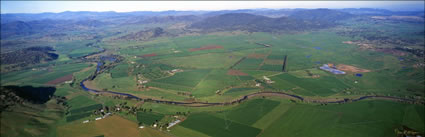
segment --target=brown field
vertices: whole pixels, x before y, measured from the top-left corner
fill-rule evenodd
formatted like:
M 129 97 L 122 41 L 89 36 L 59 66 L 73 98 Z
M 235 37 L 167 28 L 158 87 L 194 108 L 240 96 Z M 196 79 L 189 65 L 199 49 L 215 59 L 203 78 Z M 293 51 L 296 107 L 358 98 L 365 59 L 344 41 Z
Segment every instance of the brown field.
M 224 48 L 222 46 L 218 45 L 206 45 L 208 46 L 204 46 L 200 48 L 193 48 L 188 51 L 194 52 L 192 51 L 206 50 L 213 49 Z
M 54 80 L 49 81 L 45 84 L 50 85 L 54 85 L 62 83 L 66 81 L 72 80 L 73 76 L 72 74 L 68 74 L 70 75 L 66 75 L 62 77 L 58 78 Z
M 267 61 L 266 59 L 264 63 L 270 65 L 283 65 L 283 60 L 275 60 L 267 59 Z
M 157 56 L 157 54 L 153 53 L 151 54 L 146 54 L 139 57 L 150 57 Z
M 241 76 L 246 76 L 249 75 L 245 73 L 238 70 L 228 70 L 227 75 Z
M 73 137 L 77 136 L 82 137 L 91 137 L 100 135 L 104 135 L 106 137 L 151 137 L 155 136 L 160 137 L 164 137 L 169 136 L 162 132 L 146 127 L 142 129 L 138 128 L 138 124 L 129 120 L 128 120 L 116 115 L 114 115 L 103 119 L 96 121 L 91 120 L 90 122 L 86 123 L 76 122 L 61 126 L 57 128 L 57 135 L 60 137 L 66 137 L 68 136 Z
M 259 59 L 264 58 L 267 56 L 264 54 L 260 54 L 252 53 L 248 55 L 247 58 L 252 58 Z
M 140 136 L 141 134 L 141 132 L 138 127 L 138 124 L 134 122 L 128 120 L 118 116 L 114 115 L 101 120 L 95 121 L 95 125 L 98 131 L 100 131 L 106 137 L 131 137 Z
M 348 72 L 370 72 L 370 70 L 359 68 L 349 65 L 342 64 L 338 64 L 336 67 L 337 69 Z

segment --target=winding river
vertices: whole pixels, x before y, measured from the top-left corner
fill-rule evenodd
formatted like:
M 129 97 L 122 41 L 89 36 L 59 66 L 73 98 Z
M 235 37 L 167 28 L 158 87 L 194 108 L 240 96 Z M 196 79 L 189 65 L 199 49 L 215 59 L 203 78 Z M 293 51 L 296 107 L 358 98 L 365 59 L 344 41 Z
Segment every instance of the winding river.
M 82 89 L 88 92 L 99 93 L 108 93 L 127 97 L 131 99 L 141 100 L 145 100 L 158 103 L 171 104 L 188 106 L 193 107 L 201 107 L 212 106 L 225 105 L 229 105 L 245 101 L 253 97 L 260 96 L 277 96 L 289 98 L 295 100 L 303 101 L 307 101 L 312 103 L 327 104 L 335 104 L 360 101 L 367 99 L 384 99 L 396 101 L 410 102 L 413 103 L 417 101 L 415 100 L 389 96 L 381 96 L 377 95 L 373 96 L 367 95 L 369 96 L 362 96 L 358 98 L 354 99 L 344 99 L 328 101 L 329 100 L 322 100 L 306 99 L 300 96 L 286 93 L 282 92 L 273 92 L 267 91 L 263 92 L 259 92 L 246 95 L 241 98 L 228 102 L 217 102 L 213 103 L 203 102 L 187 102 L 173 101 L 165 100 L 149 99 L 145 99 L 132 95 L 132 94 L 116 92 L 112 91 L 101 91 L 93 89 L 87 88 L 84 84 L 84 82 L 90 79 L 90 77 L 85 79 L 80 82 L 80 85 Z M 100 66 L 104 64 L 102 62 L 98 62 L 96 67 L 95 76 L 100 70 Z

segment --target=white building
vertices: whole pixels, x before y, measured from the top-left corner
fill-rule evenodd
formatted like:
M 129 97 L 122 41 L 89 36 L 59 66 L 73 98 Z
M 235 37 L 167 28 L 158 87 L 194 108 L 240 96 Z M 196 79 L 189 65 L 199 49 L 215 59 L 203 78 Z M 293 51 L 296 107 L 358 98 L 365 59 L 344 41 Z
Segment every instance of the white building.
M 175 125 L 179 123 L 180 122 L 182 122 L 180 120 L 176 120 L 176 121 L 170 123 L 168 127 L 167 128 L 167 129 L 170 128 Z

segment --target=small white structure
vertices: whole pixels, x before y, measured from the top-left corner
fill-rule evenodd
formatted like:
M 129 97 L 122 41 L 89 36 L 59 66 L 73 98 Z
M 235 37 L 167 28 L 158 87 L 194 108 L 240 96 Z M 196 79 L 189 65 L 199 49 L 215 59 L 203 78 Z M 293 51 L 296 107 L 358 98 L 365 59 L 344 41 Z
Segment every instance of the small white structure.
M 154 124 L 153 127 L 157 127 L 157 124 Z
M 261 83 L 255 83 L 257 84 L 254 86 L 259 87 L 261 86 Z
M 83 121 L 83 123 L 88 123 L 89 121 L 90 120 L 87 120 Z
M 63 83 L 69 84 L 73 82 L 73 80 L 69 80 L 71 81 L 66 81 Z
M 170 123 L 168 127 L 167 128 L 167 129 L 170 128 L 175 125 L 179 123 L 180 122 L 182 122 L 180 120 L 176 120 L 176 121 Z
M 183 70 L 181 69 L 174 69 L 170 71 L 173 73 L 179 72 L 183 72 Z
M 138 80 L 139 85 L 140 84 L 144 84 L 149 82 L 146 80 Z
M 263 79 L 267 80 L 265 81 L 270 81 L 270 79 L 268 77 L 264 76 L 263 75 Z
M 263 79 L 268 83 L 270 84 L 275 82 L 273 81 L 269 78 L 265 76 L 263 76 Z
M 97 117 L 99 118 L 95 118 L 95 120 L 101 120 L 103 118 L 101 117 Z
M 140 129 L 143 129 L 145 127 L 143 126 L 139 126 Z

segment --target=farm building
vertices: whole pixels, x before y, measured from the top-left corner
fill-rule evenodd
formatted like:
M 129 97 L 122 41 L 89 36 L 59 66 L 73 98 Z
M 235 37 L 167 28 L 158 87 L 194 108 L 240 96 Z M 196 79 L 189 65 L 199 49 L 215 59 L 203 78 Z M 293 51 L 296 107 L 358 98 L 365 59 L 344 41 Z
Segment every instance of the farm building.
M 180 120 L 176 120 L 176 121 L 170 123 L 168 127 L 167 128 L 167 129 L 170 128 L 180 122 L 182 122 Z
M 269 78 L 265 76 L 263 76 L 264 80 L 268 83 L 270 84 L 275 82 L 273 81 Z
M 347 74 L 345 72 L 337 69 L 331 68 L 328 64 L 324 64 L 324 65 L 320 67 L 320 69 L 330 72 L 334 74 Z

